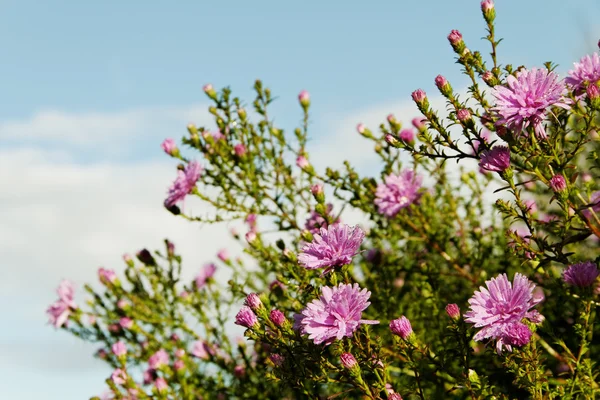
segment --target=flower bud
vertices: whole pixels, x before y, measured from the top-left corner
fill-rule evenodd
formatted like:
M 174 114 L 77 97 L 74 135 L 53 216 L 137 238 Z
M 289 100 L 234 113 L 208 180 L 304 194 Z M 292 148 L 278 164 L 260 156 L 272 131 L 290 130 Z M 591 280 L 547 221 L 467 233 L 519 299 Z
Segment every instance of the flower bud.
M 488 70 L 489 71 L 485 71 L 481 76 L 481 77 L 486 84 L 491 87 L 498 85 L 499 82 L 498 81 L 492 72 Z
M 313 185 L 310 189 L 312 194 L 317 202 L 321 204 L 324 203 L 325 197 L 324 195 L 323 184 L 319 183 Z
M 463 55 L 464 52 L 466 48 L 462 35 L 458 30 L 452 30 L 448 36 L 449 37 L 447 37 L 452 47 L 457 54 L 462 55 Z
M 402 400 L 402 398 L 400 394 L 396 393 L 389 393 L 387 397 L 388 400 Z
M 302 169 L 304 169 L 310 166 L 310 164 L 308 160 L 305 156 L 301 155 L 299 155 L 296 160 L 296 165 Z
M 358 365 L 357 361 L 354 356 L 350 353 L 345 353 L 341 354 L 340 359 L 342 366 L 347 369 L 353 369 L 358 367 Z
M 102 283 L 106 285 L 109 284 L 115 284 L 117 280 L 117 275 L 114 270 L 102 268 L 102 267 L 98 269 L 98 273 L 99 279 Z
M 276 366 L 282 366 L 284 361 L 285 361 L 285 358 L 279 354 L 271 354 L 269 357 L 269 358 L 273 363 Z
M 417 130 L 421 132 L 425 130 L 426 128 L 425 122 L 428 121 L 425 119 L 417 117 L 416 117 L 412 119 L 412 124 Z
M 466 123 L 471 120 L 471 114 L 469 110 L 467 109 L 461 109 L 457 111 L 456 115 L 458 120 L 463 123 Z
M 256 232 L 251 230 L 245 234 L 245 238 L 248 243 L 251 244 L 257 240 L 257 237 Z
M 401 316 L 401 318 L 391 321 L 389 326 L 393 334 L 400 336 L 403 340 L 407 340 L 413 333 L 412 327 L 410 322 L 405 316 Z
M 132 319 L 127 317 L 122 317 L 121 319 L 120 317 L 119 324 L 120 326 L 125 329 L 130 329 L 133 327 L 133 323 L 134 323 Z
M 460 309 L 457 304 L 451 303 L 452 304 L 448 304 L 445 308 L 447 314 L 451 319 L 455 320 L 459 320 L 460 318 Z
M 177 371 L 179 371 L 185 368 L 185 364 L 183 360 L 179 359 L 174 362 L 174 369 Z
M 284 314 L 280 311 L 276 309 L 272 309 L 270 313 L 269 318 L 276 326 L 281 327 L 285 324 L 287 320 Z
M 113 381 L 115 385 L 123 385 L 126 383 L 127 379 L 127 375 L 125 371 L 119 368 L 115 369 L 111 376 L 111 380 Z
M 399 123 L 393 114 L 389 114 L 387 117 L 387 121 L 392 125 Z
M 158 377 L 155 381 L 155 387 L 157 391 L 162 392 L 167 390 L 168 388 L 168 384 L 164 378 L 160 377 Z
M 244 366 L 240 365 L 236 365 L 234 368 L 233 372 L 234 376 L 238 378 L 238 379 L 244 377 L 245 373 L 245 370 Z
M 414 91 L 413 91 L 411 96 L 412 96 L 413 101 L 419 105 L 420 104 L 425 103 L 423 102 L 427 100 L 426 94 L 422 89 L 418 89 Z
M 220 249 L 217 253 L 217 257 L 222 261 L 226 263 L 230 260 L 230 258 L 226 249 Z
M 165 153 L 173 157 L 178 157 L 180 153 L 174 140 L 170 138 L 166 138 L 161 144 L 161 146 Z
M 435 79 L 435 84 L 440 91 L 443 96 L 448 97 L 452 94 L 452 88 L 451 86 L 445 77 L 441 75 L 438 75 Z
M 245 109 L 243 108 L 239 108 L 237 111 L 237 113 L 239 117 L 241 120 L 245 120 L 247 116 L 247 113 Z
M 492 22 L 495 18 L 495 11 L 494 4 L 493 0 L 483 0 L 481 3 L 481 8 L 484 18 L 488 23 Z
M 111 347 L 113 354 L 118 357 L 125 355 L 127 353 L 127 349 L 125 343 L 121 341 L 117 341 L 119 342 L 114 343 Z
M 309 93 L 305 90 L 303 90 L 299 93 L 298 98 L 298 99 L 300 103 L 304 110 L 308 109 L 308 108 L 310 105 L 310 97 Z
M 132 258 L 129 254 L 123 254 L 122 259 L 123 257 L 123 260 L 128 266 L 133 267 L 134 263 L 134 262 Z
M 558 174 L 552 177 L 549 181 L 549 185 L 551 189 L 555 192 L 562 192 L 566 190 L 567 186 L 566 180 L 565 179 L 562 175 Z
M 247 296 L 244 303 L 245 305 L 254 311 L 256 311 L 262 308 L 263 304 L 258 295 L 258 294 L 254 293 L 251 293 L 247 295 Z
M 212 85 L 210 84 L 206 84 L 205 86 L 204 84 L 203 90 L 207 95 L 207 96 L 213 100 L 216 100 L 217 98 L 217 94 Z
M 394 136 L 390 134 L 386 134 L 384 138 L 386 142 L 390 145 L 394 147 L 396 147 L 399 145 L 399 141 Z
M 586 90 L 588 100 L 592 109 L 600 109 L 600 90 L 597 85 L 597 84 L 592 83 L 590 84 L 589 84 Z
M 180 348 L 175 351 L 175 355 L 176 357 L 181 359 L 182 358 L 185 356 L 185 350 L 181 348 Z
M 239 143 L 234 146 L 234 151 L 236 155 L 237 156 L 241 158 L 242 157 L 247 153 L 247 149 L 246 148 L 243 144 Z
M 403 129 L 399 134 L 399 138 L 404 142 L 410 144 L 414 143 L 415 137 L 414 133 L 412 129 Z

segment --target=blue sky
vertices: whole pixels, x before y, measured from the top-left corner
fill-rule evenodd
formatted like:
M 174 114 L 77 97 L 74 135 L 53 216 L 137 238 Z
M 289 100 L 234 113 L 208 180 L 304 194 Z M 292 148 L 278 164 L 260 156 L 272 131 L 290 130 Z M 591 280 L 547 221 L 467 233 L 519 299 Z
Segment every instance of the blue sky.
M 164 236 L 173 237 L 188 261 L 190 275 L 226 241 L 227 226 L 200 230 L 168 216 L 159 205 L 173 174 L 172 163 L 162 155 L 158 146 L 162 138 L 183 136 L 187 122 L 207 122 L 202 84 L 210 82 L 216 87 L 231 86 L 236 94 L 250 102 L 254 79 L 261 78 L 280 98 L 272 109 L 277 121 L 289 130 L 301 118 L 295 95 L 304 88 L 311 92 L 313 149 L 332 161 L 350 158 L 360 162 L 365 155 L 353 127 L 360 121 L 373 125 L 391 111 L 407 121 L 415 115 L 409 100 L 411 91 L 420 87 L 435 96 L 434 77 L 443 73 L 457 89 L 466 86 L 445 37 L 451 29 L 460 29 L 469 48 L 488 53 L 478 1 L 378 2 L 350 1 L 256 2 L 180 1 L 0 1 L 0 46 L 4 60 L 0 66 L 0 85 L 4 99 L 0 112 L 0 185 L 10 189 L 0 192 L 0 256 L 4 264 L 0 271 L 0 310 L 4 318 L 0 337 L 0 371 L 3 393 L 7 398 L 62 400 L 87 398 L 102 391 L 109 372 L 91 358 L 95 346 L 85 346 L 45 325 L 44 308 L 54 297 L 53 289 L 60 279 L 70 277 L 80 284 L 94 279 L 99 264 L 119 269 L 121 253 L 145 246 L 158 246 Z M 600 6 L 594 1 L 497 1 L 499 36 L 506 38 L 499 50 L 501 62 L 537 67 L 549 59 L 559 63 L 562 74 L 585 53 L 593 51 L 600 36 L 600 26 L 592 17 L 600 14 Z M 199 254 L 199 242 L 210 244 Z

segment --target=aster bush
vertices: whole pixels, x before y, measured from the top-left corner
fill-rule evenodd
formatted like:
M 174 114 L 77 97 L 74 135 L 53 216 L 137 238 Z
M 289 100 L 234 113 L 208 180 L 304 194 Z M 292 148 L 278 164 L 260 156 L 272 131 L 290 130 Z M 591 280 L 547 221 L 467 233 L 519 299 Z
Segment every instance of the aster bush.
M 122 276 L 105 267 L 99 270 L 100 291 L 86 285 L 81 291 L 65 280 L 58 288 L 58 300 L 47 309 L 51 325 L 99 345 L 97 355 L 113 368 L 107 375 L 107 399 L 301 399 L 365 398 L 370 399 L 592 399 L 599 394 L 597 357 L 600 353 L 597 331 L 600 219 L 599 149 L 600 59 L 597 53 L 586 55 L 563 78 L 552 64 L 517 67 L 500 63 L 493 0 L 481 2 L 491 57 L 469 48 L 458 29 L 447 35 L 458 64 L 471 83 L 466 93 L 457 93 L 442 74 L 432 80 L 447 103 L 446 115 L 432 108 L 425 90 L 417 89 L 411 95 L 422 115 L 413 118 L 413 127 L 403 126 L 392 114 L 376 130 L 359 123 L 356 130 L 379 156 L 380 172 L 373 177 L 355 169 L 349 159 L 341 169 L 313 167 L 308 150 L 310 94 L 300 92 L 301 124 L 290 132 L 276 125 L 268 110 L 275 97 L 259 80 L 255 84 L 256 97 L 249 106 L 227 89 L 204 88 L 216 126 L 211 129 L 190 124 L 181 140 L 166 139 L 161 148 L 178 163 L 174 178 L 163 205 L 174 216 L 196 224 L 242 222 L 247 228 L 246 234 L 231 233 L 240 246 L 217 252 L 215 262 L 200 268 L 195 280 L 182 277 L 183 257 L 167 239 L 163 250 L 139 250 L 134 257 L 124 256 L 125 269 Z M 184 203 L 200 200 L 215 212 L 195 216 Z M 358 225 L 344 222 L 347 210 L 363 217 Z M 84 305 L 75 302 L 82 291 L 89 296 Z

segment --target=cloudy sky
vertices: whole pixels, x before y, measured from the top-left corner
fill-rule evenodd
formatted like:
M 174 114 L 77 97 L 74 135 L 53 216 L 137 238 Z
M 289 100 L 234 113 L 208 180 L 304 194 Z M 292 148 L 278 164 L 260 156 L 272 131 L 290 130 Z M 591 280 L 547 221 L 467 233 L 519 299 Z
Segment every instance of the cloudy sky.
M 442 72 L 457 89 L 465 86 L 445 37 L 451 29 L 461 29 L 469 47 L 487 52 L 478 0 L 412 2 L 390 1 L 257 1 L 251 2 L 233 1 L 53 1 L 0 0 L 1 91 L 0 126 L 0 379 L 3 397 L 17 399 L 78 400 L 102 393 L 109 370 L 91 357 L 95 349 L 47 326 L 43 309 L 55 298 L 54 288 L 63 277 L 79 283 L 94 280 L 99 265 L 121 270 L 121 255 L 143 247 L 156 248 L 169 236 L 182 252 L 190 276 L 228 240 L 228 226 L 199 227 L 173 217 L 161 207 L 166 188 L 175 174 L 173 162 L 160 151 L 159 144 L 164 137 L 183 137 L 187 123 L 209 124 L 202 85 L 210 82 L 216 87 L 231 86 L 236 94 L 250 101 L 253 81 L 260 77 L 279 97 L 271 114 L 283 128 L 292 129 L 300 118 L 296 94 L 306 88 L 312 95 L 311 147 L 319 164 L 339 165 L 344 158 L 366 166 L 370 161 L 354 128 L 361 121 L 374 128 L 390 111 L 408 122 L 415 114 L 409 92 L 420 87 L 434 95 L 433 77 Z M 498 34 L 505 38 L 499 51 L 502 62 L 537 67 L 549 59 L 559 63 L 562 74 L 582 55 L 595 49 L 600 29 L 591 16 L 599 14 L 600 8 L 594 1 L 537 1 L 498 0 Z

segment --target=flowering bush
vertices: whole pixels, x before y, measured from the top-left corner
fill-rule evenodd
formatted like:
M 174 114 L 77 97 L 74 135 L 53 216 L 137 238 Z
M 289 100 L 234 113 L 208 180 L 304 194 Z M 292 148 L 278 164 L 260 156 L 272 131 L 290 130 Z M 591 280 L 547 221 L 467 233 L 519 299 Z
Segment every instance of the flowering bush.
M 356 131 L 373 144 L 381 162 L 381 173 L 374 177 L 360 175 L 348 160 L 342 170 L 316 170 L 307 151 L 310 93 L 298 95 L 304 122 L 290 134 L 276 126 L 266 111 L 274 97 L 258 80 L 252 115 L 227 87 L 219 92 L 210 85 L 204 87 L 218 132 L 191 125 L 180 143 L 166 139 L 161 148 L 180 164 L 163 206 L 170 212 L 195 224 L 242 220 L 249 226 L 244 240 L 233 233 L 257 268 L 251 268 L 224 250 L 217 253 L 218 263 L 206 265 L 190 283 L 181 277 L 182 259 L 169 240 L 160 251 L 140 250 L 135 259 L 125 255 L 126 270 L 121 277 L 109 269 L 99 269 L 101 292 L 85 287 L 90 300 L 81 308 L 74 300 L 75 290 L 67 280 L 59 284 L 57 301 L 47 309 L 52 324 L 84 340 L 101 344 L 97 354 L 115 371 L 106 379 L 111 399 L 313 398 L 428 399 L 594 398 L 599 392 L 595 360 L 600 352 L 595 319 L 600 231 L 599 143 L 597 131 L 600 121 L 600 56 L 585 55 L 562 80 L 551 64 L 536 68 L 502 65 L 496 60 L 499 41 L 495 35 L 493 1 L 481 2 L 492 58 L 486 61 L 480 52 L 469 49 L 460 32 L 454 29 L 447 37 L 470 84 L 467 95 L 459 96 L 441 74 L 434 80 L 450 111 L 444 118 L 433 109 L 424 90 L 414 90 L 412 97 L 422 114 L 407 129 L 391 114 L 377 133 L 360 123 Z M 184 203 L 193 196 L 216 210 L 214 218 L 187 214 Z M 365 217 L 359 226 L 346 225 L 342 211 L 351 207 Z M 228 269 L 231 277 L 227 284 L 214 276 L 218 269 Z M 232 339 L 235 323 L 245 330 L 244 338 Z

